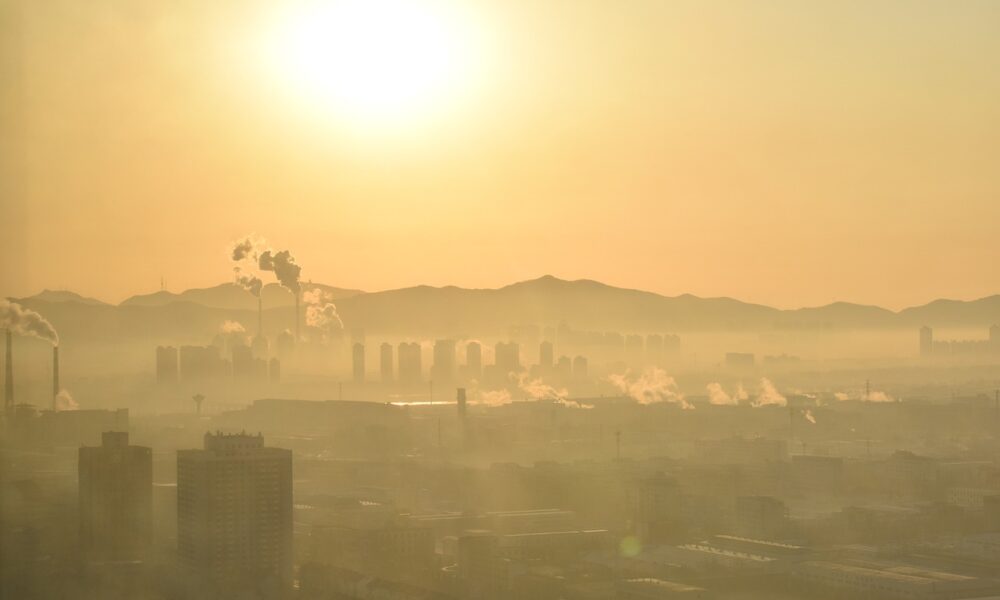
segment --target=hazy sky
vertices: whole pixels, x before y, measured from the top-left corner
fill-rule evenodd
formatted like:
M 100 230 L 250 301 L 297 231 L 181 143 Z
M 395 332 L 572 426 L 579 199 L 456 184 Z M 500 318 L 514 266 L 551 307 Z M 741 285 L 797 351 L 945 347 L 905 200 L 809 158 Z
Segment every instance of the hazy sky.
M 212 285 L 231 277 L 224 250 L 229 241 L 252 230 L 293 251 L 307 279 L 370 290 L 421 284 L 491 287 L 548 273 L 673 294 L 723 295 L 785 307 L 844 300 L 900 307 L 940 297 L 973 298 L 1000 292 L 1000 1 L 677 1 L 506 0 L 426 4 L 420 18 L 366 24 L 356 32 L 359 48 L 341 48 L 328 69 L 321 53 L 305 68 L 279 46 L 316 34 L 315 3 L 165 1 L 0 0 L 0 293 L 25 296 L 45 288 L 67 288 L 108 300 L 158 288 L 161 275 L 170 289 Z M 311 85 L 310 74 L 361 65 L 368 96 Z

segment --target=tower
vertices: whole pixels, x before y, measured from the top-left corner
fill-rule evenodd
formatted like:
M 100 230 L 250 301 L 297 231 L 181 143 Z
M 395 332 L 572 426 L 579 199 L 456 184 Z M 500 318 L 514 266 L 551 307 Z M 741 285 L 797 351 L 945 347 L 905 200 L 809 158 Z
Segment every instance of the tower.
M 128 432 L 107 431 L 102 434 L 102 445 L 97 447 L 81 447 L 78 454 L 80 529 L 80 539 L 84 556 L 95 561 L 126 561 L 142 559 L 151 544 L 153 519 L 152 500 L 152 456 L 150 448 L 129 445 Z
M 457 402 L 457 411 L 459 419 L 465 419 L 467 411 L 467 407 L 466 388 L 458 388 L 456 396 Z
M 431 376 L 433 381 L 443 384 L 453 381 L 455 377 L 456 369 L 456 345 L 454 340 L 445 339 L 435 341 L 433 353 L 434 359 Z
M 264 597 L 277 597 L 291 583 L 293 560 L 292 531 L 292 456 L 290 450 L 265 447 L 262 435 L 207 433 L 204 438 L 204 449 L 178 450 L 177 463 L 178 553 L 183 564 L 217 596 L 223 590 L 232 593 L 248 590 L 241 597 L 257 594 Z
M 933 353 L 933 330 L 927 326 L 922 326 L 919 332 L 919 343 L 920 355 L 924 357 L 930 357 Z
M 543 370 L 548 371 L 553 367 L 554 355 L 553 344 L 549 341 L 545 341 L 540 344 L 539 353 L 539 363 Z
M 475 341 L 466 342 L 465 350 L 466 356 L 465 374 L 467 378 L 478 380 L 482 377 L 482 347 L 480 343 Z
M 380 372 L 382 383 L 392 383 L 394 374 L 393 363 L 393 346 L 387 342 L 383 342 L 380 346 Z

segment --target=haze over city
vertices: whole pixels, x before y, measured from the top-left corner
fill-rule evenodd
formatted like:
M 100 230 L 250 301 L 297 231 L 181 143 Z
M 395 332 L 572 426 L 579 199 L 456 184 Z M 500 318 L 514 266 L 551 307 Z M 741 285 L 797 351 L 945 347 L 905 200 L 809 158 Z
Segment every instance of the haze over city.
M 445 0 L 0 1 L 0 329 L 3 363 L 0 433 L 0 599 L 83 600 L 995 600 L 1000 597 L 1000 129 L 1000 3 L 991 1 Z
M 145 1 L 132 3 L 4 2 L 3 37 L 2 221 L 11 225 L 0 240 L 5 294 L 23 296 L 48 288 L 66 288 L 110 302 L 159 288 L 161 275 L 173 290 L 217 284 L 225 241 L 254 230 L 296 250 L 309 278 L 369 292 L 421 284 L 495 287 L 549 273 L 673 295 L 725 296 L 787 308 L 847 301 L 899 309 L 942 297 L 969 300 L 997 293 L 995 146 L 1000 135 L 1000 48 L 996 2 L 692 2 L 418 2 L 327 3 L 314 1 L 177 3 Z

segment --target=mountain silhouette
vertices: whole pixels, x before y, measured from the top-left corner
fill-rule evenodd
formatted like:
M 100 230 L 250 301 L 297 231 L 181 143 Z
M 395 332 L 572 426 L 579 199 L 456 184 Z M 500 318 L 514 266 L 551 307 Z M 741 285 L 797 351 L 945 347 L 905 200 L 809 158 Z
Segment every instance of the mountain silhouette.
M 784 310 L 729 298 L 703 298 L 687 294 L 671 297 L 640 290 L 620 288 L 589 280 L 566 281 L 550 275 L 493 289 L 419 286 L 370 293 L 305 282 L 304 291 L 318 287 L 328 292 L 347 328 L 401 336 L 507 335 L 507 327 L 522 325 L 555 326 L 563 322 L 578 330 L 641 332 L 825 330 L 852 329 L 905 329 L 919 326 L 985 328 L 1000 321 L 1000 295 L 972 301 L 940 300 L 896 312 L 880 307 L 838 302 L 823 306 Z M 79 336 L 83 339 L 117 339 L 146 337 L 197 340 L 214 333 L 225 319 L 240 322 L 251 332 L 257 331 L 256 298 L 238 286 L 230 283 L 177 293 L 163 292 L 134 296 L 114 307 L 67 292 L 44 292 L 20 301 L 48 317 L 66 339 Z M 264 327 L 269 336 L 294 327 L 293 295 L 274 283 L 263 289 Z

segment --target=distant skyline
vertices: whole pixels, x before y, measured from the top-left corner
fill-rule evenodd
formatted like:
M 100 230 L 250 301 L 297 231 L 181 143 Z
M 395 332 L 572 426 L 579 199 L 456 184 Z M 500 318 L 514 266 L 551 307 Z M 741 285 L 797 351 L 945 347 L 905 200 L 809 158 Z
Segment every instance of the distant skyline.
M 671 295 L 725 296 L 787 309 L 845 301 L 897 309 L 940 298 L 973 299 L 1000 293 L 1000 184 L 996 150 L 1000 145 L 1000 3 L 991 1 L 878 0 L 871 2 L 728 1 L 540 2 L 497 0 L 415 2 L 406 22 L 352 13 L 372 34 L 352 38 L 367 62 L 352 70 L 312 16 L 314 2 L 91 2 L 11 0 L 0 9 L 0 293 L 17 297 L 59 287 L 110 301 L 157 289 L 162 275 L 171 290 L 217 285 L 232 273 L 224 252 L 229 241 L 253 230 L 296 255 L 304 279 L 375 291 L 422 284 L 495 287 L 549 273 Z M 418 58 L 398 48 L 400 37 L 424 45 Z M 332 70 L 355 82 L 341 90 Z M 295 46 L 299 33 L 319 44 Z M 415 72 L 399 73 L 400 60 Z

